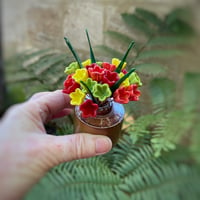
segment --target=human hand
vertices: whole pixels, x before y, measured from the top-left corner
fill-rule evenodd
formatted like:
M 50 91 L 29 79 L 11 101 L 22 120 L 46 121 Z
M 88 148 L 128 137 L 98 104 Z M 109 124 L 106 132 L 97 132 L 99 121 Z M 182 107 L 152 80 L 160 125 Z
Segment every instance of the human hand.
M 46 134 L 45 129 L 43 124 L 49 120 L 56 116 L 62 116 L 70 113 L 71 108 L 70 107 L 68 95 L 64 94 L 60 91 L 53 92 L 49 92 L 39 93 L 35 95 L 27 102 L 11 107 L 0 122 L 0 161 L 1 159 L 0 168 L 0 199 L 5 200 L 14 200 L 21 199 L 36 182 L 51 168 L 63 162 L 71 161 L 71 160 L 90 157 L 108 152 L 112 148 L 111 140 L 105 136 L 92 135 L 84 133 L 62 136 L 54 136 Z

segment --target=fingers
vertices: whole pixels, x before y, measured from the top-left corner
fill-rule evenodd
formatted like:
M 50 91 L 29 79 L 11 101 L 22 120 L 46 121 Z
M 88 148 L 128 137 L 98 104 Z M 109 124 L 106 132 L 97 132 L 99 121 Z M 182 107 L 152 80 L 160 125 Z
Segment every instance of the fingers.
M 58 91 L 44 93 L 40 93 L 34 96 L 33 96 L 31 100 L 27 102 L 28 105 L 33 108 L 38 107 L 38 109 L 30 109 L 33 114 L 39 114 L 43 122 L 45 122 L 50 119 L 52 119 L 53 116 L 62 111 L 63 111 L 61 115 L 62 117 L 63 115 L 64 114 L 69 113 L 69 109 L 73 107 L 70 104 L 70 97 L 66 94 L 62 93 L 62 91 L 60 90 L 56 90 Z M 66 108 L 68 108 L 67 112 L 62 110 Z
M 34 94 L 31 98 L 30 96 L 29 102 L 31 100 L 35 100 L 43 96 L 51 93 L 52 92 L 41 92 Z
M 61 112 L 60 112 L 52 116 L 52 119 L 59 118 L 63 117 L 67 115 L 72 114 L 73 110 L 74 109 L 68 108 L 63 109 Z
M 58 164 L 76 159 L 86 158 L 106 153 L 111 150 L 112 146 L 112 142 L 111 141 L 108 137 L 104 136 L 87 134 L 72 134 L 74 135 L 62 136 L 49 136 L 51 137 L 48 148 L 51 148 L 46 152 L 49 152 L 49 156 L 45 156 L 47 157 L 51 156 L 51 160 L 55 159 L 54 160 L 53 165 L 57 165 Z M 54 166 L 49 166 L 52 167 Z

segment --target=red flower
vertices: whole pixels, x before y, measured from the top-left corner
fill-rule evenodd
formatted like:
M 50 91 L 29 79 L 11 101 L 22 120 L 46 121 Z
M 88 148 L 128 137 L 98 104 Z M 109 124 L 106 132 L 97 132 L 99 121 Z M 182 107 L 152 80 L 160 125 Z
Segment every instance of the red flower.
M 72 77 L 72 75 L 68 75 L 66 79 L 63 84 L 64 86 L 63 93 L 65 93 L 70 94 L 70 93 L 75 91 L 77 89 L 75 88 L 80 88 L 80 85 L 77 83 L 75 81 Z
M 127 74 L 128 73 L 126 69 L 122 69 L 122 72 L 123 74 Z
M 98 105 L 94 103 L 93 102 L 93 101 L 89 99 L 84 102 L 84 103 L 80 105 L 80 109 L 82 112 L 82 117 L 85 118 L 90 117 L 94 117 L 96 116 L 97 108 L 98 110 Z
M 132 91 L 129 89 L 131 89 L 129 85 L 128 87 L 121 87 L 116 90 L 113 95 L 114 101 L 122 104 L 127 104 L 129 101 L 130 96 Z
M 134 85 L 130 85 L 132 86 L 132 90 L 129 98 L 130 101 L 138 101 L 139 99 L 139 95 L 140 97 L 141 93 L 138 89 L 137 90 L 138 86 L 137 84 L 132 84 Z
M 95 66 L 99 66 L 95 63 L 93 63 L 91 64 L 86 66 L 87 71 L 90 67 L 91 69 L 94 68 Z
M 105 73 L 102 79 L 103 84 L 104 83 L 107 83 L 110 87 L 115 84 L 115 82 L 119 80 L 119 78 L 118 73 L 109 71 L 110 70 L 105 70 Z
M 89 76 L 94 80 L 98 82 L 100 82 L 102 79 L 104 75 L 105 69 L 104 69 L 97 65 L 93 66 L 95 67 L 88 67 Z
M 113 72 L 116 70 L 116 66 L 112 64 L 105 62 L 103 62 L 102 65 L 103 68 Z

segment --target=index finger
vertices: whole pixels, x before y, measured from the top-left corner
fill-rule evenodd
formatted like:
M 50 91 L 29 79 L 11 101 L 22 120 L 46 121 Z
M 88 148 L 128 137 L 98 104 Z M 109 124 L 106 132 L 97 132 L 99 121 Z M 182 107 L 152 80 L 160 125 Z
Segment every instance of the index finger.
M 38 107 L 38 109 L 34 109 L 33 108 L 32 113 L 37 114 L 41 117 L 42 121 L 45 122 L 49 119 L 50 119 L 55 115 L 61 111 L 65 108 L 72 108 L 72 106 L 70 104 L 70 97 L 66 94 L 65 94 L 60 90 L 56 90 L 58 91 L 51 92 L 47 94 L 42 96 L 39 98 L 28 102 L 28 104 L 35 104 L 36 107 Z

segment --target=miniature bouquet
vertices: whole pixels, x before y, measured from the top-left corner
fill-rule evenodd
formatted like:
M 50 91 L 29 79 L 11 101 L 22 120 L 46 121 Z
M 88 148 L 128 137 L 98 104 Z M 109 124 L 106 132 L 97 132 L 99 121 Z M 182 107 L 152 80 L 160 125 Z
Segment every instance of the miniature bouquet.
M 142 85 L 141 81 L 134 68 L 129 71 L 126 70 L 127 63 L 125 61 L 130 50 L 135 42 L 131 42 L 131 43 L 123 58 L 120 61 L 117 57 L 112 59 L 111 63 L 106 62 L 102 62 L 96 61 L 91 45 L 89 35 L 86 29 L 86 33 L 89 45 L 90 51 L 90 58 L 82 63 L 76 52 L 67 38 L 64 39 L 66 43 L 73 54 L 77 62 L 73 62 L 68 66 L 66 67 L 65 72 L 68 76 L 64 82 L 64 86 L 63 93 L 69 94 L 71 101 L 70 100 L 71 105 L 79 106 L 83 118 L 96 117 L 98 108 L 102 106 L 109 99 L 121 104 L 126 104 L 130 101 L 138 101 L 141 93 L 137 88 Z

